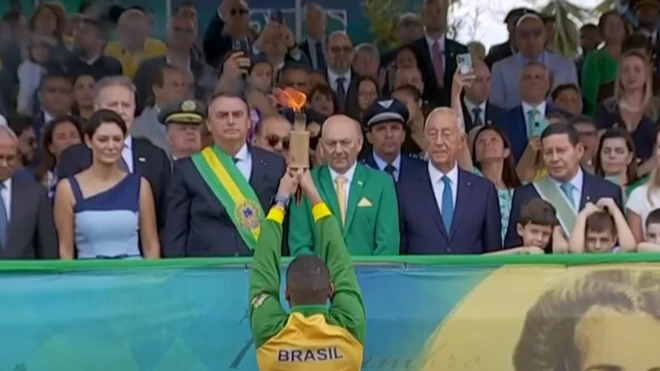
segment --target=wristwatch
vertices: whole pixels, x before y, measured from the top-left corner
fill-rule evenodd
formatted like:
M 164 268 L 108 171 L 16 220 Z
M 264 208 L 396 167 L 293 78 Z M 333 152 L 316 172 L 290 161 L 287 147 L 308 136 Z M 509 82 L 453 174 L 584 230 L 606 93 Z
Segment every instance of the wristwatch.
M 274 197 L 272 205 L 276 205 L 281 204 L 285 209 L 288 205 L 290 198 L 290 197 L 285 195 L 279 194 L 278 194 Z

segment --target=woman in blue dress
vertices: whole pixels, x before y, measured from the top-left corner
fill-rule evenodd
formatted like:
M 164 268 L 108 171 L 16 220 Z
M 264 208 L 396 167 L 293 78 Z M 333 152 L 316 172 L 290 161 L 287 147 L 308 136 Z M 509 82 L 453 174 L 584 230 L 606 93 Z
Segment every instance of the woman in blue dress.
M 137 174 L 128 174 L 120 169 L 119 164 L 122 160 L 122 151 L 127 131 L 126 124 L 118 114 L 109 110 L 99 110 L 90 117 L 84 129 L 84 139 L 92 154 L 92 166 L 72 177 L 62 179 L 57 186 L 54 207 L 54 213 L 59 242 L 60 259 L 128 258 L 135 259 L 160 257 L 160 248 L 156 224 L 155 209 L 152 191 L 148 182 Z

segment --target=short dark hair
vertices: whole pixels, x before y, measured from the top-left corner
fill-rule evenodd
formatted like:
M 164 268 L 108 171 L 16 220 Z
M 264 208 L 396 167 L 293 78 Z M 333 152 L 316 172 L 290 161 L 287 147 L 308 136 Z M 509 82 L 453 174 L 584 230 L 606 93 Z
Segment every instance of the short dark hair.
M 151 86 L 163 87 L 163 86 L 165 82 L 165 75 L 166 71 L 179 71 L 181 70 L 177 67 L 170 64 L 165 64 L 160 66 L 159 66 L 154 74 L 153 73 L 153 78 Z
M 10 9 L 3 15 L 1 21 L 5 23 L 7 23 L 13 26 L 23 15 L 20 10 L 14 9 Z
M 59 69 L 55 68 L 47 72 L 47 73 L 41 80 L 39 86 L 39 91 L 42 91 L 47 82 L 54 79 L 62 79 L 66 81 L 70 84 L 73 85 L 72 79 L 71 78 L 68 74 L 63 71 Z
M 639 34 L 634 34 L 626 37 L 622 44 L 621 50 L 621 54 L 624 54 L 632 50 L 643 49 L 649 54 L 652 50 L 652 46 L 649 40 L 646 36 Z
M 69 115 L 56 118 L 44 127 L 41 137 L 41 151 L 43 156 L 41 172 L 41 178 L 48 171 L 52 171 L 56 164 L 55 156 L 50 152 L 49 148 L 53 141 L 53 134 L 56 128 L 65 123 L 70 123 L 74 126 L 82 140 L 83 135 L 82 130 L 83 124 L 82 120 L 78 116 Z
M 14 133 L 18 137 L 26 131 L 33 128 L 33 121 L 32 117 L 24 114 L 17 113 L 11 115 L 8 119 L 8 126 Z
M 572 83 L 568 83 L 566 84 L 562 84 L 557 86 L 552 90 L 551 97 L 554 102 L 557 99 L 561 93 L 568 90 L 572 90 L 576 92 L 579 96 L 581 94 L 580 89 L 576 84 Z
M 322 305 L 326 303 L 330 294 L 329 289 L 331 281 L 329 271 L 324 261 L 315 255 L 311 254 L 297 256 L 290 264 L 286 272 L 287 288 L 296 305 Z
M 592 23 L 587 23 L 580 27 L 580 31 L 585 30 L 598 30 L 598 26 Z
M 569 124 L 575 127 L 576 125 L 585 123 L 589 125 L 590 125 L 596 129 L 598 129 L 598 128 L 594 120 L 590 117 L 586 115 L 580 115 L 572 117 L 569 121 Z
M 81 22 L 89 25 L 95 28 L 99 37 L 100 38 L 107 41 L 110 36 L 110 33 L 108 25 L 100 19 L 95 18 L 91 17 L 82 17 Z
M 660 224 L 660 208 L 656 209 L 655 209 L 649 213 L 645 221 L 645 227 L 647 228 L 652 224 Z
M 549 136 L 566 134 L 570 142 L 575 148 L 580 142 L 579 135 L 576 129 L 571 125 L 567 122 L 563 121 L 550 125 L 542 132 L 541 137 L 541 141 Z
M 280 84 L 283 77 L 287 72 L 292 71 L 302 71 L 306 73 L 307 73 L 311 72 L 309 68 L 299 63 L 294 62 L 292 63 L 288 63 L 283 66 L 277 74 L 277 78 L 276 80 L 278 84 Z
M 209 107 L 216 99 L 223 98 L 231 98 L 240 99 L 246 106 L 249 112 L 249 106 L 245 94 L 244 90 L 238 88 L 232 89 L 233 88 L 223 87 L 225 88 L 216 89 L 213 94 L 209 100 Z
M 613 235 L 617 235 L 616 225 L 612 216 L 609 212 L 605 211 L 598 211 L 591 215 L 586 219 L 585 234 L 590 231 L 598 233 L 609 232 L 613 234 Z
M 422 96 L 419 90 L 414 86 L 409 84 L 405 84 L 405 85 L 400 86 L 392 90 L 392 95 L 398 92 L 406 93 L 411 95 L 412 96 L 414 100 L 418 101 L 422 100 Z
M 605 12 L 603 12 L 599 18 L 597 28 L 601 34 L 604 32 L 605 28 L 605 24 L 608 18 L 612 16 L 615 16 L 621 18 L 621 16 L 616 9 L 612 9 Z
M 553 227 L 559 224 L 556 214 L 556 210 L 552 204 L 540 198 L 531 198 L 522 205 L 518 222 L 522 227 L 530 224 Z
M 125 122 L 119 114 L 114 111 L 106 109 L 100 109 L 92 114 L 89 118 L 84 126 L 83 132 L 86 137 L 92 138 L 95 133 L 102 124 L 107 123 L 113 123 L 117 125 L 125 136 L 127 133 L 127 126 Z

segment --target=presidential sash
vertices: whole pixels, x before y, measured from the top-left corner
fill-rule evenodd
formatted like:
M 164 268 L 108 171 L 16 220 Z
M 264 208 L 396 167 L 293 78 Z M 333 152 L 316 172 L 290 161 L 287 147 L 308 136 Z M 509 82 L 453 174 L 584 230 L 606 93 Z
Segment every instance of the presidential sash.
M 206 148 L 199 153 L 193 154 L 191 158 L 193 163 L 204 180 L 218 200 L 226 209 L 231 219 L 245 243 L 250 249 L 254 250 L 260 231 L 260 225 L 265 216 L 258 198 L 253 189 L 234 163 L 232 158 L 214 146 Z
M 564 232 L 565 236 L 570 236 L 571 233 L 576 220 L 577 211 L 557 185 L 551 181 L 547 176 L 532 183 L 541 198 L 553 205 L 556 210 L 557 217 Z

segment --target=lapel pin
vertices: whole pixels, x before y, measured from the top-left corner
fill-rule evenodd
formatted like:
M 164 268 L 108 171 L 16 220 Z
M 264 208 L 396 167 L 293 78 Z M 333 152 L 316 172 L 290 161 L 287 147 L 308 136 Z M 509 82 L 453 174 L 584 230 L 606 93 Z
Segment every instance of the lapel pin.
M 138 157 L 138 162 L 143 163 L 147 162 L 146 161 L 146 158 L 144 157 Z
M 586 201 L 590 201 L 590 196 L 587 196 L 586 199 Z
M 363 184 L 363 182 L 362 181 L 358 181 L 357 184 L 358 186 L 362 186 Z
M 471 186 L 471 182 L 468 181 L 466 184 L 468 187 Z

